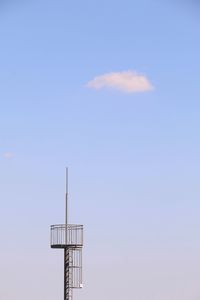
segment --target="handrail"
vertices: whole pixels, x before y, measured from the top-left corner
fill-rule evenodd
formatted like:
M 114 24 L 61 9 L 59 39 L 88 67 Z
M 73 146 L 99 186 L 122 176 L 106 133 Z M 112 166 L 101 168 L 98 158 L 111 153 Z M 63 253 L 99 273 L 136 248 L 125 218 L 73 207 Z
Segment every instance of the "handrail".
M 77 224 L 57 224 L 49 226 L 52 228 L 57 227 L 78 227 L 79 229 L 79 227 L 82 228 L 83 228 L 83 225 Z

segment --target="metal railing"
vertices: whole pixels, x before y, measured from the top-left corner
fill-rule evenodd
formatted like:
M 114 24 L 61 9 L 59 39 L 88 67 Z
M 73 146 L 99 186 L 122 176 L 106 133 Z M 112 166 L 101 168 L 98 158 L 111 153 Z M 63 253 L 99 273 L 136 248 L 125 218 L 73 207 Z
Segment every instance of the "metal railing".
M 59 247 L 64 248 L 67 246 L 78 247 L 82 247 L 83 245 L 83 225 L 67 224 L 61 224 L 57 225 L 52 225 L 51 228 L 51 247 Z
M 75 248 L 73 248 L 68 250 L 69 252 L 69 259 L 67 263 L 69 270 L 69 280 L 68 284 L 69 288 L 82 288 L 83 284 L 82 283 L 82 249 L 80 248 L 73 249 Z

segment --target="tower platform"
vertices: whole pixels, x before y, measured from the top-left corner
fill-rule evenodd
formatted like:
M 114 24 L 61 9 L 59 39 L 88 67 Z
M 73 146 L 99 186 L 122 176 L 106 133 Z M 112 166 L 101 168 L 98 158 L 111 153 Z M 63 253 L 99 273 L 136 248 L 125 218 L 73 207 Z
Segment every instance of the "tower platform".
M 84 247 L 83 246 L 83 225 L 69 224 L 59 224 L 57 225 L 51 225 L 51 248 L 63 249 L 68 248 L 73 248 L 75 249 Z

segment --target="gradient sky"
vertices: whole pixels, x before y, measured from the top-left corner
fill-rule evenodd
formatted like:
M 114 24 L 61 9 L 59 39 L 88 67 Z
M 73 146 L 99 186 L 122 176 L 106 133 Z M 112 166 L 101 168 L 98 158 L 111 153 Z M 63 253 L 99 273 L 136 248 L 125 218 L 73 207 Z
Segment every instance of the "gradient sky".
M 85 224 L 84 271 L 84 289 L 75 293 L 75 299 L 90 300 L 120 300 L 124 299 L 147 300 L 200 300 L 200 294 L 200 190 L 199 186 L 200 172 L 200 140 L 199 136 L 200 120 L 200 93 L 199 76 L 200 30 L 198 1 L 131 0 L 71 1 L 58 0 L 0 1 L 0 232 L 1 244 L 0 267 L 0 300 L 61 300 L 63 296 L 63 252 L 49 249 L 49 225 L 64 222 L 65 165 L 69 167 L 70 177 L 70 222 Z M 125 71 L 131 71 L 144 76 L 155 88 L 151 91 L 129 93 L 112 88 L 93 89 L 86 84 L 98 76 Z

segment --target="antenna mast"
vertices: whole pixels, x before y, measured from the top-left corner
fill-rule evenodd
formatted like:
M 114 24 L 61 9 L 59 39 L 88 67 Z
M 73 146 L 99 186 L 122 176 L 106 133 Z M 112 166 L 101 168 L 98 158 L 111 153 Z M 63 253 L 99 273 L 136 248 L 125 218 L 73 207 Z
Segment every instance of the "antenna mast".
M 65 223 L 67 226 L 68 222 L 68 168 L 66 168 L 66 193 L 65 197 L 66 201 L 66 206 L 65 219 Z

